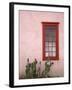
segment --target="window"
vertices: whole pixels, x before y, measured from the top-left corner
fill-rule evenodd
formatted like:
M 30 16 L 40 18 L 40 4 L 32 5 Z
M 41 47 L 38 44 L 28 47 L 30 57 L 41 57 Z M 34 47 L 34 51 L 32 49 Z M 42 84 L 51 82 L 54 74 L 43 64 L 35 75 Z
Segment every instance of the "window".
M 59 60 L 59 32 L 58 34 L 59 30 L 58 31 L 59 27 L 59 23 L 57 22 L 42 22 L 43 32 L 43 47 L 42 45 L 43 49 L 43 60 L 45 60 L 49 57 L 50 60 Z

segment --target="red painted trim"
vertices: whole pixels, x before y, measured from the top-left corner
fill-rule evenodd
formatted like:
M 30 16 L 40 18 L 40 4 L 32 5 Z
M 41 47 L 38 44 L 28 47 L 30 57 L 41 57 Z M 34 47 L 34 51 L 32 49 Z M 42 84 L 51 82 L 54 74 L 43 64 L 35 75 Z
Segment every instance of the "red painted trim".
M 56 48 L 57 48 L 56 55 L 58 57 L 56 57 L 59 61 L 59 25 L 57 25 L 57 27 L 56 38 L 57 36 L 56 40 L 57 38 L 56 45 L 57 45 Z
M 41 23 L 46 25 L 47 23 L 47 25 L 50 24 L 55 24 L 53 25 L 58 24 L 60 23 L 58 22 L 43 22 Z
M 55 25 L 57 29 L 56 32 L 56 57 L 50 57 L 49 56 L 50 60 L 59 60 L 59 22 L 42 22 L 42 59 L 45 60 L 49 57 L 46 57 L 45 56 L 45 35 L 44 37 L 45 33 L 44 35 L 45 32 L 44 31 L 47 26 L 48 28 L 48 25 Z
M 45 51 L 44 46 L 45 48 L 44 41 L 44 27 L 42 23 L 42 58 L 44 61 L 44 49 Z

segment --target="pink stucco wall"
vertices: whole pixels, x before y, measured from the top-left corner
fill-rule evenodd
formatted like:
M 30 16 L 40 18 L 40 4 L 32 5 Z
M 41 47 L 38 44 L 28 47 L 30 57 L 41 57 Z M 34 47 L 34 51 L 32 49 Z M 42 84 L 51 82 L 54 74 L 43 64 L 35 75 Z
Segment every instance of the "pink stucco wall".
M 64 74 L 64 40 L 63 42 L 64 38 L 64 26 L 63 28 L 64 24 L 64 13 L 50 12 L 46 12 L 30 11 L 19 11 L 20 27 L 20 49 L 19 47 L 20 53 L 20 58 L 19 62 L 20 60 L 19 69 L 19 74 L 20 78 L 23 78 L 25 73 L 25 67 L 27 62 L 27 58 L 31 59 L 30 60 L 31 63 L 34 59 L 35 58 L 37 58 L 37 60 L 42 62 L 41 68 L 42 70 L 44 69 L 44 65 L 45 61 L 42 60 L 42 26 L 41 22 L 57 22 L 61 23 L 59 25 L 59 59 L 58 61 L 54 61 L 53 60 L 54 64 L 51 68 L 50 75 L 55 76 L 63 76 Z

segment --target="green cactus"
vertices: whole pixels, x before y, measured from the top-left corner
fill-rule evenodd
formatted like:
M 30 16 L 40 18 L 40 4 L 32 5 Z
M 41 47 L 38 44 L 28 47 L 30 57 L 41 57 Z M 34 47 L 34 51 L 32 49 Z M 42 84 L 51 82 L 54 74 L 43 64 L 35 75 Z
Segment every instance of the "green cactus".
M 27 59 L 27 63 L 25 72 L 26 74 L 25 78 L 28 78 L 26 79 L 31 78 L 37 78 L 41 77 L 44 78 L 49 77 L 49 75 L 50 67 L 51 67 L 53 63 L 48 59 L 50 58 L 48 58 L 45 63 L 45 68 L 42 72 L 41 74 L 41 62 L 39 62 L 39 64 L 38 71 L 36 68 L 37 62 L 36 58 L 32 63 L 29 63 L 29 59 Z

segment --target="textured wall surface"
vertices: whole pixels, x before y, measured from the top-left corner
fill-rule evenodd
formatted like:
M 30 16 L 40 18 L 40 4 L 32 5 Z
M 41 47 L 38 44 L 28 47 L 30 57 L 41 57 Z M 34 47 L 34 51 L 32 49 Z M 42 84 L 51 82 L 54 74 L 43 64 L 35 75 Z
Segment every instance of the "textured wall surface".
M 20 78 L 23 78 L 25 73 L 25 68 L 27 67 L 25 67 L 27 63 L 27 58 L 31 59 L 30 60 L 31 63 L 34 59 L 35 58 L 39 61 L 43 62 L 42 63 L 41 66 L 41 70 L 45 69 L 44 68 L 44 63 L 46 62 L 42 60 L 42 23 L 40 22 L 57 22 L 61 23 L 59 25 L 59 59 L 58 61 L 54 61 L 53 60 L 54 64 L 51 68 L 50 75 L 53 76 L 64 76 L 64 40 L 63 42 L 64 38 L 64 15 L 61 11 L 61 13 L 57 12 L 46 12 L 30 11 L 20 11 L 19 13 L 20 25 L 19 23 L 20 27 L 19 25 L 20 29 L 20 44 L 19 42 L 20 46 L 19 48 L 20 52 L 20 56 L 19 56 L 20 58 L 19 63 L 20 61 L 19 68 L 19 74 Z

